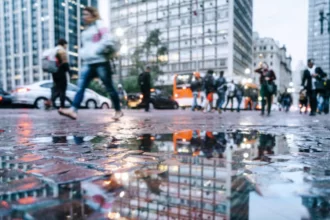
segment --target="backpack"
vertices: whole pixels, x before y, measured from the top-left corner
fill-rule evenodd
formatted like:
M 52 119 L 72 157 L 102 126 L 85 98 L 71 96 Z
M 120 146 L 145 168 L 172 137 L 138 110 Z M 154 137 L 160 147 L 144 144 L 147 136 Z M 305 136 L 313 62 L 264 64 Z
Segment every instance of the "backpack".
M 207 91 L 212 92 L 214 89 L 214 79 L 212 75 L 207 75 L 204 80 L 204 86 Z
M 58 71 L 58 67 L 57 62 L 58 61 L 56 57 L 58 48 L 56 46 L 55 48 L 44 51 L 42 55 L 42 68 L 44 72 L 52 73 L 56 73 Z

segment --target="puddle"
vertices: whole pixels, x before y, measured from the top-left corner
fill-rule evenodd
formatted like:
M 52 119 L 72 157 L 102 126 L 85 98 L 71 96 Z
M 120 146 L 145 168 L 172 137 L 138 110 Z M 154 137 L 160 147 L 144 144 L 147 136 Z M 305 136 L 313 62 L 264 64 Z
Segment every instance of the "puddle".
M 328 156 L 320 144 L 315 152 L 315 147 L 307 145 L 300 139 L 301 147 L 295 145 L 295 137 L 291 135 L 283 136 L 261 133 L 255 130 L 220 132 L 183 130 L 170 134 L 145 134 L 134 137 L 110 137 L 105 135 L 87 136 L 65 136 L 39 137 L 28 140 L 27 146 L 19 146 L 0 152 L 0 182 L 0 217 L 9 217 L 20 219 L 39 219 L 43 216 L 54 216 L 54 219 L 265 219 L 329 219 L 330 170 L 326 167 Z M 323 151 L 322 156 L 316 154 Z

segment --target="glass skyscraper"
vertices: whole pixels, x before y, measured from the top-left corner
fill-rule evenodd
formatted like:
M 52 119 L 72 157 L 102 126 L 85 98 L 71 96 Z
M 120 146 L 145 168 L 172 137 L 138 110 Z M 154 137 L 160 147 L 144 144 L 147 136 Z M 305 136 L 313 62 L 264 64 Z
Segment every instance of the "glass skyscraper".
M 80 33 L 83 28 L 81 20 L 81 11 L 86 5 L 97 6 L 97 0 L 2 0 L 0 6 L 0 86 L 6 90 L 10 90 L 20 85 L 28 84 L 50 78 L 50 74 L 43 72 L 40 64 L 43 51 L 48 49 L 54 47 L 59 38 L 64 38 L 68 41 L 69 49 L 68 47 L 70 63 L 73 71 L 78 71 L 80 64 L 78 53 L 80 42 Z
M 121 41 L 129 48 L 134 48 L 142 44 L 151 30 L 158 29 L 162 32 L 161 38 L 162 42 L 166 44 L 169 50 L 168 59 L 168 64 L 163 67 L 163 71 L 167 73 L 163 79 L 164 83 L 172 83 L 171 79 L 175 73 L 179 73 L 190 72 L 198 70 L 205 73 L 209 69 L 213 69 L 217 72 L 224 71 L 227 76 L 236 79 L 241 79 L 248 68 L 252 68 L 253 50 L 253 33 L 252 28 L 253 4 L 253 0 L 205 0 L 201 1 L 181 0 L 112 0 L 110 5 L 111 11 L 111 28 L 114 34 L 117 28 L 122 28 L 126 30 L 125 34 Z M 131 63 L 130 59 L 124 59 L 122 61 L 124 75 L 128 73 Z
M 325 16 L 330 12 L 329 5 L 329 0 L 309 0 L 309 6 L 308 41 L 308 58 L 313 58 L 316 65 L 322 67 L 325 72 L 330 73 L 330 65 L 329 49 L 330 51 L 329 45 L 330 35 L 327 31 L 328 26 L 326 19 L 324 22 L 324 32 L 322 35 L 321 33 L 320 12 L 323 11 Z

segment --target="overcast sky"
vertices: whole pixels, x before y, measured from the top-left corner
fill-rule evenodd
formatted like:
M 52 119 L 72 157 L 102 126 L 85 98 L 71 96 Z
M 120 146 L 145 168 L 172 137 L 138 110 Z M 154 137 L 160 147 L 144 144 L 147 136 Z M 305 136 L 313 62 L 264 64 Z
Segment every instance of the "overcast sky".
M 272 37 L 282 45 L 286 45 L 288 53 L 293 59 L 292 68 L 295 69 L 298 62 L 303 59 L 304 63 L 307 58 L 307 51 L 308 5 L 308 0 L 254 0 L 254 31 L 257 31 L 261 37 Z M 109 0 L 99 0 L 99 6 L 101 15 L 104 20 L 109 20 L 108 9 L 108 4 Z

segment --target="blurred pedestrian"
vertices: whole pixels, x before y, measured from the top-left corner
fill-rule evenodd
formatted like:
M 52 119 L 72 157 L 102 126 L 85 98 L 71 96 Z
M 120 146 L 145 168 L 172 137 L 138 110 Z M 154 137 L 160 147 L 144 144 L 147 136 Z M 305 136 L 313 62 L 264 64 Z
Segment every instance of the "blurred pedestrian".
M 142 103 L 145 107 L 145 111 L 148 112 L 149 112 L 150 99 L 151 81 L 151 74 L 150 76 L 151 69 L 148 65 L 145 69 L 145 71 L 139 75 L 138 82 L 138 83 L 140 87 L 141 92 L 143 95 Z
M 244 95 L 244 88 L 242 84 L 238 84 L 237 83 L 236 88 L 235 96 L 237 100 L 237 112 L 240 112 L 240 108 Z
M 51 89 L 51 99 L 45 102 L 46 108 L 56 107 L 54 106 L 56 106 L 55 102 L 58 97 L 60 98 L 60 110 L 64 108 L 65 108 L 66 92 L 68 80 L 67 79 L 67 74 L 70 73 L 70 67 L 68 61 L 68 55 L 66 50 L 67 48 L 67 41 L 64 39 L 59 39 L 57 43 L 57 45 L 54 49 L 54 51 L 56 62 L 58 68 L 56 72 L 52 74 L 53 83 L 53 87 Z
M 228 89 L 227 96 L 227 102 L 225 106 L 225 110 L 226 110 L 229 103 L 230 101 L 231 103 L 231 111 L 233 111 L 234 105 L 234 100 L 236 93 L 236 87 L 233 79 L 231 82 L 227 83 L 227 91 Z
M 307 69 L 303 72 L 302 86 L 306 89 L 309 102 L 311 109 L 311 111 L 310 116 L 314 116 L 316 115 L 317 105 L 317 95 L 320 89 L 318 85 L 320 85 L 323 83 L 320 83 L 321 79 L 327 75 L 321 70 L 323 69 L 320 68 L 315 66 L 314 64 L 314 60 L 312 59 L 308 59 L 308 64 Z
M 192 111 L 196 111 L 194 110 L 198 107 L 198 103 L 197 101 L 199 94 L 201 90 L 202 85 L 202 81 L 199 73 L 197 72 L 195 72 L 192 81 L 190 85 L 190 88 L 193 94 L 193 96 Z
M 216 86 L 218 97 L 218 106 L 217 106 L 219 114 L 221 114 L 222 110 L 222 107 L 225 101 L 225 95 L 227 88 L 226 82 L 226 78 L 224 76 L 224 72 L 222 71 L 220 72 L 220 76 L 216 81 Z
M 127 94 L 122 85 L 123 84 L 118 84 L 118 92 L 119 98 L 122 108 L 125 108 L 127 104 Z
M 283 108 L 284 111 L 287 112 L 288 112 L 293 102 L 292 96 L 291 95 L 288 91 L 288 89 L 285 89 L 285 91 L 281 96 L 281 101 Z
M 204 109 L 204 112 L 211 112 L 212 110 L 213 98 L 213 94 L 215 90 L 215 81 L 213 75 L 214 71 L 210 69 L 210 70 L 207 71 L 207 75 L 205 77 L 203 82 L 203 86 L 206 97 Z
M 267 103 L 267 110 L 268 116 L 269 116 L 271 112 L 272 100 L 273 95 L 276 94 L 276 86 L 274 82 L 276 80 L 276 76 L 273 70 L 269 69 L 268 64 L 265 62 L 260 64 L 259 68 L 255 70 L 255 72 L 260 74 L 260 78 L 259 79 L 261 87 L 260 92 L 260 93 L 262 100 L 262 104 L 261 115 L 264 115 L 265 111 L 265 107 Z
M 91 81 L 96 77 L 100 78 L 110 96 L 115 109 L 115 114 L 112 118 L 116 120 L 123 116 L 123 112 L 121 110 L 120 102 L 118 94 L 113 84 L 112 77 L 114 70 L 109 60 L 111 55 L 112 56 L 119 50 L 117 42 L 111 37 L 107 27 L 101 20 L 97 9 L 90 7 L 85 7 L 83 10 L 83 20 L 86 25 L 84 30 L 81 35 L 82 45 L 83 45 L 79 52 L 80 57 L 83 61 L 84 67 L 83 65 L 78 83 L 79 88 L 75 97 L 71 109 L 64 109 L 60 110 L 61 114 L 75 120 L 77 116 L 78 109 L 84 97 L 85 90 Z
M 304 109 L 304 113 L 307 114 L 308 110 L 308 99 L 307 97 L 306 92 L 307 91 L 304 90 L 300 91 L 299 96 L 299 101 L 300 115 L 303 111 Z

